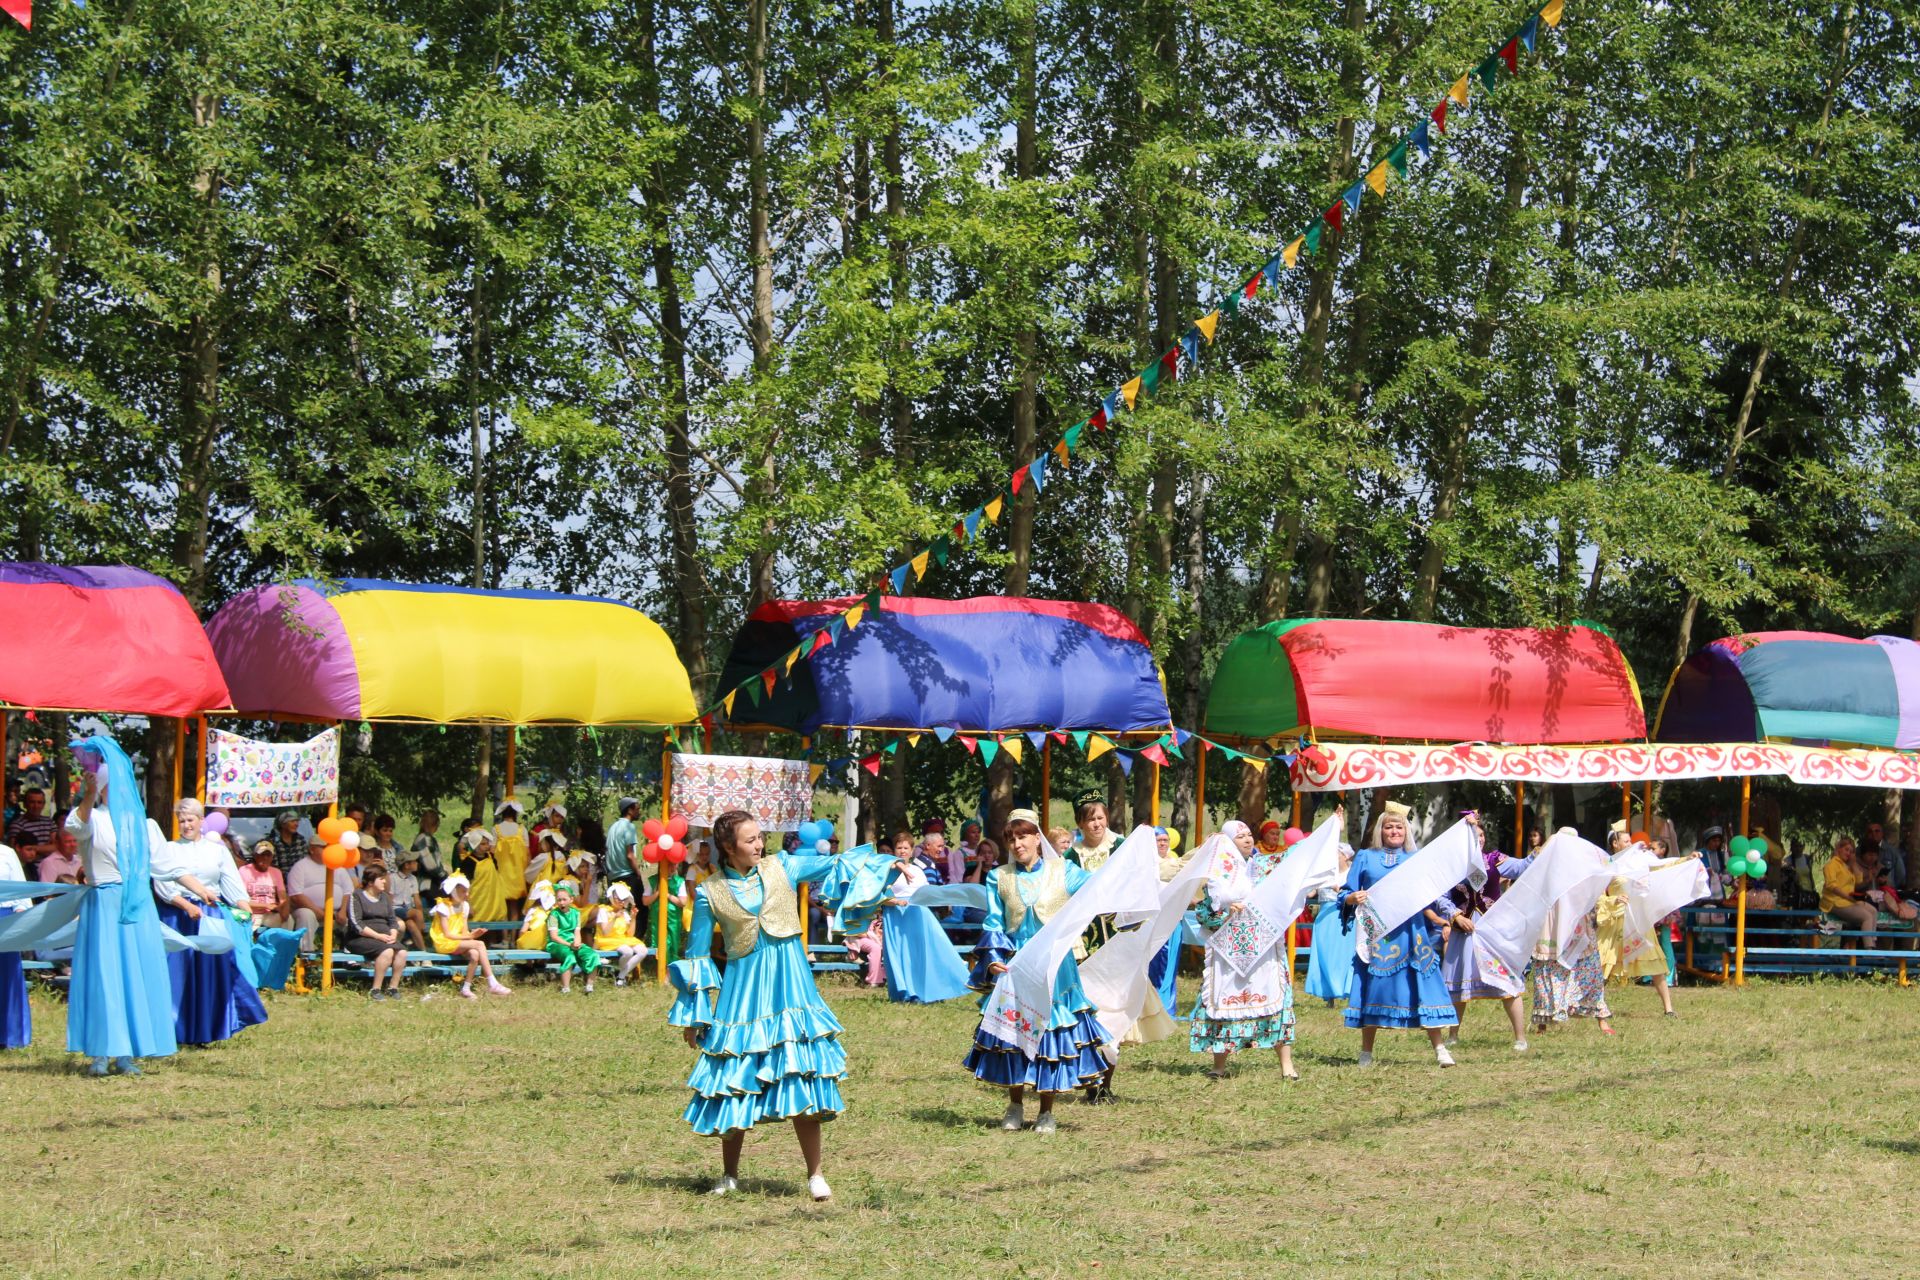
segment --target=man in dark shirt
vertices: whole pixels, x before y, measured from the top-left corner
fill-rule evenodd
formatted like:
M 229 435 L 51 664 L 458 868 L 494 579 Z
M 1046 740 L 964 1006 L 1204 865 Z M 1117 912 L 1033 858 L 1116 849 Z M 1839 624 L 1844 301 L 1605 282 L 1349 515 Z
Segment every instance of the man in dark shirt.
M 30 866 L 43 855 L 55 851 L 56 823 L 52 816 L 45 813 L 46 797 L 42 789 L 35 787 L 26 789 L 22 795 L 23 811 L 7 829 L 6 842 L 14 848 L 24 866 Z
M 277 816 L 272 834 L 274 850 L 274 866 L 285 875 L 308 856 L 308 841 L 299 831 L 300 814 L 296 811 L 288 809 Z

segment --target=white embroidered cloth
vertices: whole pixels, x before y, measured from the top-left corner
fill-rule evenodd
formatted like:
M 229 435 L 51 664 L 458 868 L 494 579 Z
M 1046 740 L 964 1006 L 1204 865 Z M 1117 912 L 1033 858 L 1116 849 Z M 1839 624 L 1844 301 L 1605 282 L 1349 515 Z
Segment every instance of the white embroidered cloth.
M 1159 908 L 1141 928 L 1117 934 L 1079 966 L 1082 987 L 1097 1009 L 1096 1017 L 1117 1043 L 1141 1022 L 1154 987 L 1147 975 L 1153 957 L 1164 947 L 1190 907 L 1211 866 L 1214 846 L 1211 840 L 1187 857 L 1160 891 Z M 1143 1035 L 1142 1040 L 1160 1037 Z
M 1655 929 L 1666 917 L 1695 901 L 1708 896 L 1710 885 L 1703 858 L 1684 858 L 1657 864 L 1642 877 L 1628 884 L 1622 962 L 1634 959 L 1649 946 L 1657 946 Z
M 1367 900 L 1358 908 L 1359 927 L 1356 931 L 1356 953 L 1363 962 L 1371 960 L 1371 942 L 1387 935 L 1465 880 L 1478 890 L 1487 880 L 1479 833 L 1463 819 L 1430 843 L 1410 855 L 1367 891 Z
M 1240 912 L 1234 914 L 1208 939 L 1207 948 L 1240 975 L 1248 975 L 1274 947 L 1281 943 L 1290 924 L 1297 919 L 1313 892 L 1341 883 L 1339 848 L 1341 818 L 1329 817 L 1313 834 L 1287 851 L 1279 865 L 1253 888 Z
M 1523 973 L 1550 914 L 1564 903 L 1573 922 L 1585 917 L 1611 881 L 1613 870 L 1603 850 L 1566 828 L 1551 837 L 1529 863 L 1528 868 L 1480 918 L 1476 927 L 1476 957 L 1482 981 L 1509 994 L 1520 994 L 1515 976 Z

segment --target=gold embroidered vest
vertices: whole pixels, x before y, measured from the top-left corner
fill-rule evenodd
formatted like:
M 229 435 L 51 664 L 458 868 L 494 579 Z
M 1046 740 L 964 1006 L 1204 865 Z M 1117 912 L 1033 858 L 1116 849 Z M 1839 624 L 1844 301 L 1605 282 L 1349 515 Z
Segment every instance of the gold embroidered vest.
M 761 910 L 757 914 L 744 908 L 735 896 L 727 876 L 716 874 L 704 882 L 710 908 L 720 928 L 728 959 L 738 959 L 752 952 L 762 931 L 772 938 L 796 937 L 801 931 L 795 889 L 777 858 L 768 855 L 758 863 L 763 899 Z
M 1039 893 L 1033 907 L 1044 924 L 1069 902 L 1063 859 L 1058 858 L 1044 858 L 1041 865 L 1041 881 Z M 1028 909 L 1020 897 L 1016 881 L 1018 865 L 1010 862 L 996 871 L 998 891 L 1001 899 L 1006 932 L 1012 934 L 1019 930 Z

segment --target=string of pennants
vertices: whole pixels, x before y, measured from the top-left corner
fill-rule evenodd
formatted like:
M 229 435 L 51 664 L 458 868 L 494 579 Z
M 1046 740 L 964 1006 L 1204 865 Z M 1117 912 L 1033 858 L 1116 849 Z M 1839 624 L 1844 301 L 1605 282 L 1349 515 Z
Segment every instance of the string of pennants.
M 1169 766 L 1174 759 L 1183 759 L 1196 741 L 1202 750 L 1218 751 L 1231 761 L 1245 761 L 1263 770 L 1275 759 L 1289 769 L 1299 755 L 1308 755 L 1310 764 L 1319 749 L 1304 735 L 1286 751 L 1279 750 L 1280 738 L 1269 741 L 1274 753 L 1265 757 L 1220 743 L 1188 730 L 1175 728 L 1139 747 L 1127 747 L 1115 736 L 1096 731 L 1034 730 L 993 734 L 967 733 L 943 726 L 928 730 L 898 731 L 882 747 L 858 756 L 843 756 L 812 764 L 811 777 L 816 781 L 826 772 L 837 774 L 855 764 L 877 777 L 886 759 L 930 736 L 941 743 L 958 741 L 970 756 L 976 756 L 984 766 L 992 766 L 1003 751 L 1017 764 L 1023 763 L 1028 748 L 1040 752 L 1050 741 L 1057 746 L 1073 745 L 1089 763 L 1111 755 L 1129 777 L 1138 758 L 1160 766 Z
M 1340 233 L 1350 213 L 1358 212 L 1367 192 L 1384 199 L 1391 178 L 1407 181 L 1413 150 L 1429 161 L 1437 140 L 1447 135 L 1450 114 L 1467 108 L 1476 79 L 1486 94 L 1496 90 L 1503 68 L 1509 77 L 1518 75 L 1521 51 L 1534 53 L 1542 24 L 1557 29 L 1563 17 L 1564 0 L 1549 0 L 1471 70 L 1459 76 L 1410 134 L 1398 140 L 1326 209 L 1188 328 L 1175 344 L 1125 382 L 1109 391 L 1090 415 L 1067 429 L 1051 448 L 1015 469 L 995 497 L 966 513 L 925 548 L 884 575 L 884 582 L 763 670 L 723 694 L 719 701 L 730 718 L 737 697 L 744 692 L 756 707 L 797 665 L 840 639 L 874 609 L 887 585 L 896 595 L 904 593 L 909 577 L 920 582 L 932 566 L 945 567 L 955 549 L 981 536 L 982 528 L 996 524 L 1008 503 L 1030 485 L 1036 495 L 1044 492 L 1052 468 L 1067 469 L 1090 432 L 1111 430 L 1126 413 L 1136 411 L 1142 397 L 1150 397 L 1198 366 L 1203 346 L 1213 346 L 1220 326 L 1238 318 L 1243 304 L 1256 298 L 1263 288 L 1277 289 L 1282 272 L 1321 251 L 1328 229 Z M 710 728 L 711 707 L 700 720 Z

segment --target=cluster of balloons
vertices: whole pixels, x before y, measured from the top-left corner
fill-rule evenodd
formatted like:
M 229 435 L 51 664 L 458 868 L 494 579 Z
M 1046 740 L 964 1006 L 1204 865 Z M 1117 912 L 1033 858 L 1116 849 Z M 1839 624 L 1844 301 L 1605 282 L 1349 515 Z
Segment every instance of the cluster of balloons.
M 330 869 L 339 870 L 357 866 L 360 860 L 359 850 L 361 839 L 356 819 L 342 817 L 330 817 L 322 820 L 315 829 L 325 844 L 322 855 L 323 865 Z
M 834 835 L 834 827 L 831 821 L 818 820 L 802 823 L 797 830 L 800 850 L 810 849 L 821 855 L 829 855 L 832 851 L 831 841 Z
M 1763 877 L 1767 871 L 1765 856 L 1769 848 L 1767 840 L 1763 837 L 1733 837 L 1728 846 L 1727 872 L 1734 877 L 1745 876 L 1756 879 Z
M 684 842 L 689 828 L 685 817 L 675 816 L 666 820 L 650 819 L 643 824 L 642 831 L 645 838 L 642 855 L 646 863 L 655 864 L 663 862 L 673 865 L 684 863 L 688 855 Z

